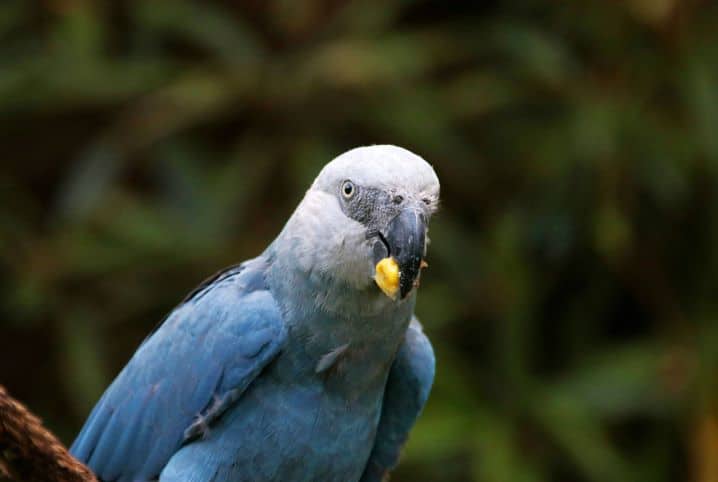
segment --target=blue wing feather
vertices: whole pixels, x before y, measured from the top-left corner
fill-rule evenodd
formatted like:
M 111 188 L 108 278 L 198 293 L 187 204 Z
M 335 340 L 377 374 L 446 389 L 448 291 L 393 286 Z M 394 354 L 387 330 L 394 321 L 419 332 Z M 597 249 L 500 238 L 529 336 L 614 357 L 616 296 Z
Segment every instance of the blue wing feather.
M 199 435 L 235 401 L 266 365 L 278 354 L 286 339 L 286 330 L 277 305 L 271 294 L 259 280 L 263 279 L 263 263 L 259 259 L 234 267 L 202 285 L 168 316 L 155 332 L 146 339 L 100 400 L 71 448 L 72 454 L 89 466 L 104 481 L 149 480 L 157 477 L 172 455 L 188 440 Z
M 392 365 L 385 390 L 381 415 L 374 446 L 360 482 L 380 482 L 390 470 L 394 468 L 398 461 L 401 449 L 406 441 L 410 430 L 421 412 L 428 398 L 433 382 L 435 370 L 435 359 L 432 347 L 419 322 L 414 318 L 411 322 L 403 342 Z

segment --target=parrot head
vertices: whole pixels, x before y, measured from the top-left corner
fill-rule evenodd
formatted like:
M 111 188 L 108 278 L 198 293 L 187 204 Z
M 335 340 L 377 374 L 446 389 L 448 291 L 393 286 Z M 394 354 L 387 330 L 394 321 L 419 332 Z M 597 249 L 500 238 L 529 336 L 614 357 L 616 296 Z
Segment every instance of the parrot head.
M 308 270 L 362 290 L 372 290 L 397 302 L 405 300 L 418 284 L 421 270 L 426 266 L 427 234 L 429 221 L 437 206 L 439 193 L 439 181 L 432 167 L 422 158 L 405 149 L 389 145 L 377 145 L 353 149 L 337 157 L 324 167 L 314 182 L 288 225 L 294 243 L 296 259 Z

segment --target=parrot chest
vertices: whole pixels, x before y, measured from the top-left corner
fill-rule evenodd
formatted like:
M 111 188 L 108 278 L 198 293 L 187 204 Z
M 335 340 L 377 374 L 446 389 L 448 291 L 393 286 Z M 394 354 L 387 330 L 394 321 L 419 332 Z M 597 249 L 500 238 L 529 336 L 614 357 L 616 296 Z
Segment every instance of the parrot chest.
M 317 481 L 356 482 L 360 479 L 373 448 L 379 422 L 387 377 L 403 327 L 399 325 L 387 336 L 375 333 L 376 339 L 366 340 L 345 335 L 322 341 L 321 346 L 309 347 L 304 337 L 296 335 L 277 360 L 257 377 L 232 407 L 213 425 L 205 438 L 187 445 L 173 457 L 171 473 L 186 473 L 186 467 L 202 466 L 206 480 L 242 482 L 278 481 L 307 482 Z
M 373 446 L 380 413 L 383 391 L 378 388 L 366 391 L 353 399 L 327 389 L 324 379 L 316 378 L 311 382 L 279 383 L 272 375 L 260 378 L 214 428 L 207 438 L 194 446 L 193 457 L 216 461 L 216 480 L 249 481 L 289 480 L 298 482 L 318 480 L 344 482 L 359 481 Z

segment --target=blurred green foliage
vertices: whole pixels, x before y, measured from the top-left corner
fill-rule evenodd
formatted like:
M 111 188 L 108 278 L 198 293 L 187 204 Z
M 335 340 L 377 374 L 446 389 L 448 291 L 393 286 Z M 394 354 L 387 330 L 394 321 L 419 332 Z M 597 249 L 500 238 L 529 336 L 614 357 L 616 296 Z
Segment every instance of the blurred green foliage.
M 554 2 L 543 0 L 465 2 L 452 5 L 434 1 L 195 1 L 5 0 L 0 5 L 0 243 L 1 287 L 0 379 L 69 443 L 103 390 L 154 324 L 202 278 L 225 265 L 257 255 L 274 237 L 322 165 L 347 148 L 370 143 L 393 143 L 412 149 L 434 164 L 442 183 L 443 206 L 431 229 L 430 268 L 425 274 L 417 310 L 437 349 L 438 372 L 434 391 L 394 477 L 394 481 L 718 481 L 718 297 L 718 4 L 710 1 L 649 0 Z

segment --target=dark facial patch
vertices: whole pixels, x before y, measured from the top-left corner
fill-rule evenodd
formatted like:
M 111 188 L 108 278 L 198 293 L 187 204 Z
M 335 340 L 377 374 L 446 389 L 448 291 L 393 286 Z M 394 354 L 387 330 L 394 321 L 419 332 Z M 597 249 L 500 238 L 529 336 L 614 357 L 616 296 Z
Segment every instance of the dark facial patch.
M 375 188 L 368 188 L 355 186 L 355 195 L 350 199 L 341 199 L 340 202 L 342 209 L 347 216 L 366 226 L 370 231 L 381 229 L 387 221 L 400 212 L 400 205 L 392 202 L 394 196 L 388 192 Z

